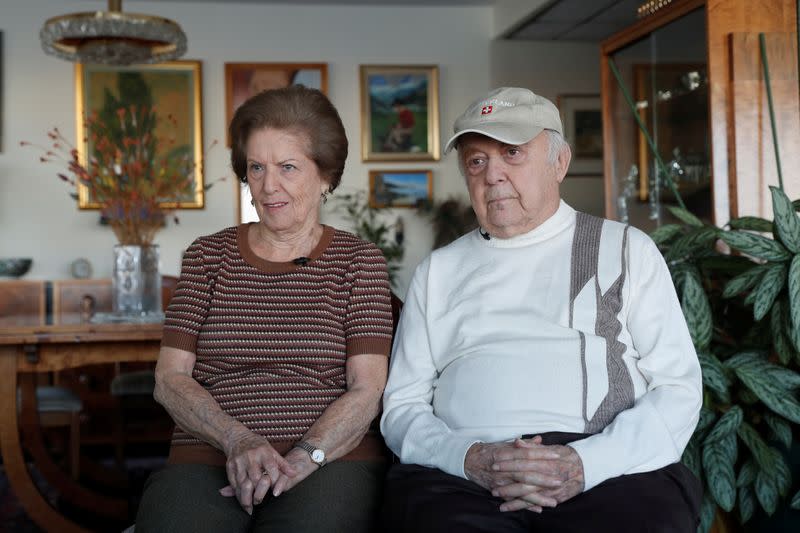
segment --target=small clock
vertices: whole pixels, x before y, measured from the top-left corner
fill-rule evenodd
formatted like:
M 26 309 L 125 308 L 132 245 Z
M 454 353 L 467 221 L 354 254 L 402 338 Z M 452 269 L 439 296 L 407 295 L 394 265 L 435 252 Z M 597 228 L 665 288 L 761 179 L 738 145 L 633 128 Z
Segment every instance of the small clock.
M 92 266 L 88 259 L 84 258 L 78 258 L 71 263 L 70 268 L 71 274 L 74 278 L 81 279 L 86 279 L 91 277 L 92 273 Z

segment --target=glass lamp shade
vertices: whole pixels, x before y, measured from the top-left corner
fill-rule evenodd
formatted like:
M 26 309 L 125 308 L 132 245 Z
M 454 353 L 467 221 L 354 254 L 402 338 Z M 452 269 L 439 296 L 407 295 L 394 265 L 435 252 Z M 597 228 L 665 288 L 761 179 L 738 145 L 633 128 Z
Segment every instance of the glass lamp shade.
M 121 2 L 109 2 L 109 11 L 75 13 L 47 19 L 40 32 L 40 40 L 44 51 L 48 54 L 73 62 L 119 65 L 154 63 L 176 59 L 186 52 L 186 36 L 178 24 L 168 19 L 154 16 L 121 12 Z

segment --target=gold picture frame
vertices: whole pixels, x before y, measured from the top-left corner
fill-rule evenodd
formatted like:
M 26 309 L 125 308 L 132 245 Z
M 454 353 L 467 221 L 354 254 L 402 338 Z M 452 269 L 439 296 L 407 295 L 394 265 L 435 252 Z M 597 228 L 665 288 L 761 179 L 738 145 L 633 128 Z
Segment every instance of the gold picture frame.
M 412 161 L 438 161 L 440 156 L 439 117 L 439 96 L 438 65 L 360 65 L 361 106 L 361 140 L 363 161 L 401 162 Z
M 201 72 L 201 62 L 197 60 L 181 60 L 148 65 L 116 66 L 75 64 L 77 149 L 81 163 L 85 165 L 91 149 L 85 130 L 85 118 L 109 105 L 122 106 L 141 104 L 151 106 L 157 110 L 165 107 L 176 123 L 175 142 L 171 149 L 182 149 L 192 154 L 194 163 L 194 185 L 190 196 L 172 199 L 160 203 L 164 208 L 200 209 L 204 206 L 203 147 Z M 80 209 L 100 209 L 100 205 L 92 200 L 87 187 L 78 184 L 78 203 Z
M 382 170 L 369 170 L 369 191 L 368 198 L 370 206 L 374 208 L 417 208 L 423 205 L 431 205 L 433 189 L 432 170 L 428 169 L 415 169 L 405 170 L 386 169 Z

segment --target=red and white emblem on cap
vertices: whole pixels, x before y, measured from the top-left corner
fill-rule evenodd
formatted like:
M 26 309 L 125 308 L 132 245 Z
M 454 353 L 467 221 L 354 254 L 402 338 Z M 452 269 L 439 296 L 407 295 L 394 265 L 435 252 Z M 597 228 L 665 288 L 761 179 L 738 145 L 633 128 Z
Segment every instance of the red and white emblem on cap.
M 493 108 L 494 107 L 490 105 L 488 106 L 483 106 L 481 111 L 481 115 L 484 115 L 492 113 Z

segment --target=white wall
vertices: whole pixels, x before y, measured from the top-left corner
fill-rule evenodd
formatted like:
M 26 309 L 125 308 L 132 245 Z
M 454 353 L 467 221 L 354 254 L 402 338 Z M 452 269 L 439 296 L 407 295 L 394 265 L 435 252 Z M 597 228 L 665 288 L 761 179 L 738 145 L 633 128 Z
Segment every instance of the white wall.
M 329 95 L 341 114 L 352 145 L 341 189 L 366 188 L 369 168 L 433 168 L 435 197 L 443 198 L 453 194 L 466 196 L 452 156 L 436 163 L 370 164 L 361 163 L 358 74 L 358 64 L 438 64 L 440 69 L 440 127 L 442 138 L 448 138 L 453 121 L 472 99 L 489 88 L 489 52 L 493 18 L 491 7 L 413 7 L 313 6 L 146 2 L 126 2 L 126 10 L 169 17 L 179 22 L 188 36 L 189 48 L 185 58 L 202 60 L 204 145 L 225 137 L 223 62 L 327 62 L 329 70 Z M 0 157 L 0 257 L 33 257 L 34 265 L 27 277 L 37 279 L 69 278 L 69 264 L 77 257 L 87 257 L 94 266 L 94 277 L 110 277 L 111 249 L 116 240 L 110 229 L 97 225 L 97 212 L 77 210 L 62 182 L 55 177 L 56 168 L 39 164 L 35 151 L 18 147 L 20 139 L 46 144 L 45 132 L 54 125 L 71 134 L 75 127 L 75 97 L 73 65 L 42 53 L 37 32 L 47 18 L 72 12 L 104 9 L 105 1 L 0 0 L 0 26 L 4 39 L 3 61 L 4 143 Z M 162 272 L 176 275 L 180 253 L 196 236 L 211 233 L 235 223 L 235 184 L 230 179 L 207 192 L 205 209 L 179 211 L 180 225 L 164 228 L 156 239 L 162 249 Z M 398 213 L 404 217 L 407 248 L 398 294 L 403 295 L 414 266 L 430 251 L 430 226 L 408 210 L 396 210 L 387 214 L 393 220 Z M 227 150 L 220 144 L 207 156 L 207 179 L 231 174 Z M 338 217 L 330 213 L 330 201 L 322 217 L 326 222 L 343 227 Z
M 525 87 L 557 103 L 559 94 L 600 94 L 599 45 L 594 43 L 548 41 L 495 41 L 491 43 L 490 64 L 490 77 L 492 86 L 514 86 Z M 597 177 L 567 176 L 561 187 L 561 196 L 576 209 L 600 216 L 604 215 L 604 196 L 602 170 Z

